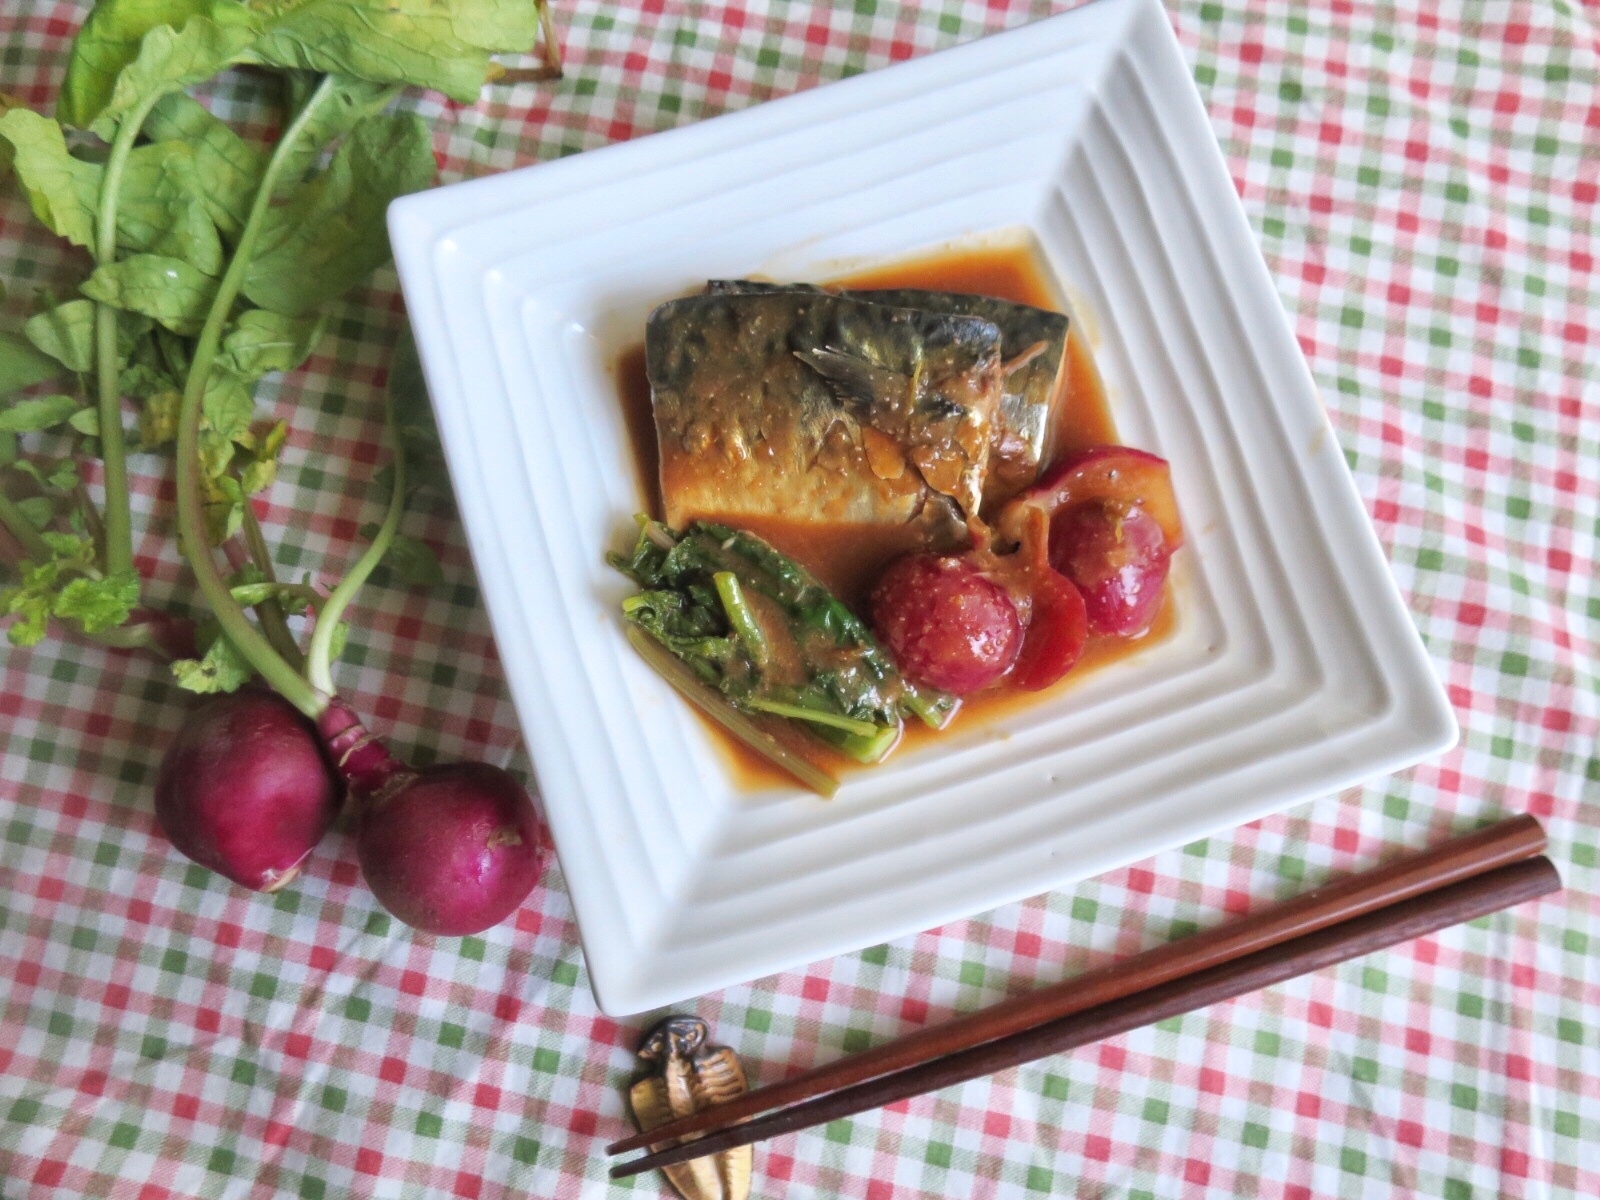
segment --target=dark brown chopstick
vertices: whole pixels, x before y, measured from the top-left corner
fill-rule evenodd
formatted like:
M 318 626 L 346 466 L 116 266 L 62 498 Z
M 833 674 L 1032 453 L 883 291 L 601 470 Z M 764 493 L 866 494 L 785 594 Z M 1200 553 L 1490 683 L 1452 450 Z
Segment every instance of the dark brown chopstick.
M 607 1153 L 616 1154 L 722 1126 L 768 1110 L 804 1101 L 936 1058 L 1001 1038 L 1269 947 L 1442 886 L 1542 852 L 1547 841 L 1541 825 L 1531 817 L 1519 815 L 1361 873 L 1340 879 L 1241 919 L 1088 971 L 1078 976 L 925 1029 L 746 1094 L 730 1102 L 611 1143 Z
M 621 1178 L 859 1113 L 1110 1037 L 1416 938 L 1558 890 L 1561 878 L 1548 859 L 1541 857 L 1506 865 L 1273 946 L 1006 1037 L 925 1062 L 901 1072 L 818 1097 L 612 1168 L 611 1177 Z

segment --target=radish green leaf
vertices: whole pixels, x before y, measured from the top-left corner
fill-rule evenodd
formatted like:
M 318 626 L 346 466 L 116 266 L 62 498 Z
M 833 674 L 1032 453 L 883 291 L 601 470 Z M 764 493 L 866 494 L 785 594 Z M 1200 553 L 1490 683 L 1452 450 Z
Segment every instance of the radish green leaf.
M 68 153 L 61 125 L 26 108 L 14 108 L 0 117 L 0 136 L 13 146 L 15 174 L 36 217 L 51 231 L 80 247 L 90 248 L 94 241 L 95 209 L 100 188 L 101 167 L 75 159 Z
M 192 148 L 197 173 L 202 184 L 202 199 L 216 227 L 232 238 L 242 229 L 265 159 L 259 150 L 239 137 L 229 126 L 188 95 L 180 92 L 164 96 L 156 105 L 144 124 L 144 132 L 155 142 L 182 141 Z
M 248 23 L 254 36 L 243 60 L 287 68 L 354 76 L 376 82 L 406 84 L 438 90 L 466 104 L 475 101 L 491 70 L 490 52 L 526 52 L 536 44 L 539 34 L 538 10 L 532 0 L 460 0 L 447 4 L 432 0 L 257 0 L 246 8 L 226 0 L 218 0 L 211 13 L 218 21 Z
M 61 364 L 51 355 L 44 353 L 23 336 L 7 332 L 0 332 L 0 396 L 20 390 L 52 378 L 61 373 Z
M 247 661 L 224 635 L 218 634 L 200 660 L 186 659 L 172 663 L 172 672 L 179 686 L 189 691 L 206 694 L 234 691 L 248 681 L 253 673 Z
M 15 433 L 34 432 L 53 428 L 66 422 L 79 408 L 79 402 L 70 396 L 59 394 L 13 400 L 8 406 L 0 410 L 0 431 Z
M 241 313 L 223 340 L 219 365 L 239 378 L 252 381 L 271 371 L 291 371 L 302 363 L 322 334 L 325 320 L 318 316 L 291 317 L 265 309 L 251 309 Z
M 70 371 L 81 374 L 90 370 L 93 360 L 94 304 L 88 300 L 71 300 L 46 310 L 29 319 L 24 326 L 25 335 L 36 349 L 50 356 Z
M 115 81 L 123 69 L 137 57 L 143 37 L 158 25 L 178 26 L 209 8 L 212 0 L 99 0 L 89 13 L 75 39 L 57 103 L 58 117 L 67 124 L 84 129 L 97 117 L 110 98 Z
M 146 315 L 175 332 L 191 336 L 197 334 L 204 320 L 218 282 L 183 260 L 160 255 L 140 254 L 97 268 L 81 289 L 90 298 L 108 303 L 117 308 Z
M 390 252 L 383 217 L 389 203 L 398 196 L 430 186 L 436 169 L 427 126 L 415 115 L 381 115 L 362 120 L 340 146 L 327 169 L 299 189 L 288 202 L 268 212 L 257 252 L 246 273 L 242 293 L 258 306 L 291 316 L 300 316 L 343 293 L 388 259 Z
M 207 276 L 221 273 L 224 249 L 205 200 L 206 189 L 192 148 L 185 142 L 165 141 L 135 149 L 129 156 L 121 184 L 117 213 L 117 227 L 122 245 L 133 251 L 145 251 L 182 259 Z

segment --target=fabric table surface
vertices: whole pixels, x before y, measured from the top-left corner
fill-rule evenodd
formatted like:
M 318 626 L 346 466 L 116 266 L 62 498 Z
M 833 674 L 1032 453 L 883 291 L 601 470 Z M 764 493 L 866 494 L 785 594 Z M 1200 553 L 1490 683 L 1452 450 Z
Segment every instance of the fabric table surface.
M 763 1083 L 1153 945 L 1512 812 L 1539 816 L 1567 885 L 1563 894 L 1075 1052 L 759 1147 L 757 1197 L 1600 1196 L 1600 419 L 1600 20 L 1573 0 L 1523 0 L 1418 6 L 1361 1 L 1177 0 L 1168 9 L 1244 205 L 1392 567 L 1461 721 L 1461 744 L 1442 758 L 1045 896 L 686 1003 Z M 610 1184 L 603 1145 L 630 1129 L 623 1100 L 646 1017 L 614 1021 L 594 1009 L 563 877 L 554 863 L 515 918 L 477 938 L 432 940 L 385 918 L 361 884 L 348 834 L 336 831 L 291 889 L 264 898 L 223 883 L 169 850 L 148 799 L 157 762 L 185 707 L 159 663 L 55 638 L 0 658 L 0 1197 L 583 1197 L 663 1191 L 659 1175 Z M 444 181 L 475 177 L 691 122 L 1027 23 L 1063 6 L 1025 0 L 805 3 L 782 0 L 556 0 L 566 78 L 488 88 L 476 107 L 413 94 L 404 103 L 430 119 Z M 444 584 L 364 592 L 339 677 L 351 700 L 419 761 L 485 756 L 531 778 L 459 527 L 443 507 L 407 524 L 441 553 Z M 263 383 L 257 403 L 291 427 L 281 478 L 256 508 L 285 572 L 339 571 L 380 509 L 381 385 L 403 315 L 392 269 L 341 302 L 307 366 Z M 41 111 L 52 106 L 82 6 L 21 0 L 0 12 L 0 90 Z M 83 267 L 35 224 L 9 182 L 0 198 L 5 327 L 14 327 L 35 288 L 70 287 Z M 170 459 L 134 458 L 138 561 L 162 596 L 187 594 L 172 536 Z M 216 102 L 250 105 L 248 77 Z

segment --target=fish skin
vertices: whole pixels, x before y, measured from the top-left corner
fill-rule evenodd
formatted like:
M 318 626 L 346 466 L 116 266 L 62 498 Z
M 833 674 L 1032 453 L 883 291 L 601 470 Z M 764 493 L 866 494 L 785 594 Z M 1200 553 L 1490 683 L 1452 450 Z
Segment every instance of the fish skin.
M 973 316 L 989 321 L 1002 331 L 1002 359 L 1012 361 L 1040 342 L 1045 348 L 1006 377 L 1000 411 L 993 427 L 995 440 L 984 498 L 985 505 L 998 504 L 1034 482 L 1048 452 L 1057 396 L 1068 374 L 1067 341 L 1070 320 L 1063 314 L 1020 303 L 982 295 L 915 288 L 859 289 L 825 289 L 813 284 L 795 284 L 753 280 L 710 280 L 705 288 L 709 294 L 762 294 L 785 291 L 836 294 L 869 302 L 947 314 Z
M 740 516 L 779 516 L 800 520 L 878 524 L 927 523 L 929 545 L 957 545 L 965 539 L 964 514 L 976 512 L 986 474 L 992 427 L 1001 398 L 1001 333 L 990 323 L 975 317 L 902 309 L 823 293 L 790 291 L 700 295 L 667 302 L 652 312 L 646 327 L 646 363 L 661 456 L 661 485 L 667 523 L 678 528 L 699 517 L 735 524 Z M 912 469 L 895 470 L 894 452 Z

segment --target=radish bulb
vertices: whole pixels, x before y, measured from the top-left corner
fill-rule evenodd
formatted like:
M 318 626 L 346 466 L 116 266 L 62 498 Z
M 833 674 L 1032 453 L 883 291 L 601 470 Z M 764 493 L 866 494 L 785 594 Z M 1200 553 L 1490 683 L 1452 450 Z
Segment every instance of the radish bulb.
M 404 923 L 427 933 L 455 936 L 477 933 L 503 921 L 516 910 L 534 887 L 543 868 L 545 841 L 540 819 L 528 794 L 508 771 L 484 763 L 458 763 L 414 770 L 396 760 L 344 702 L 335 699 L 317 724 L 357 806 L 357 854 L 365 880 L 383 907 Z
M 334 821 L 340 806 L 339 790 L 312 724 L 288 702 L 266 690 L 252 689 L 209 699 L 184 725 L 162 759 L 155 786 L 155 812 L 159 825 L 176 849 L 192 860 L 251 890 L 272 892 L 289 882 Z

